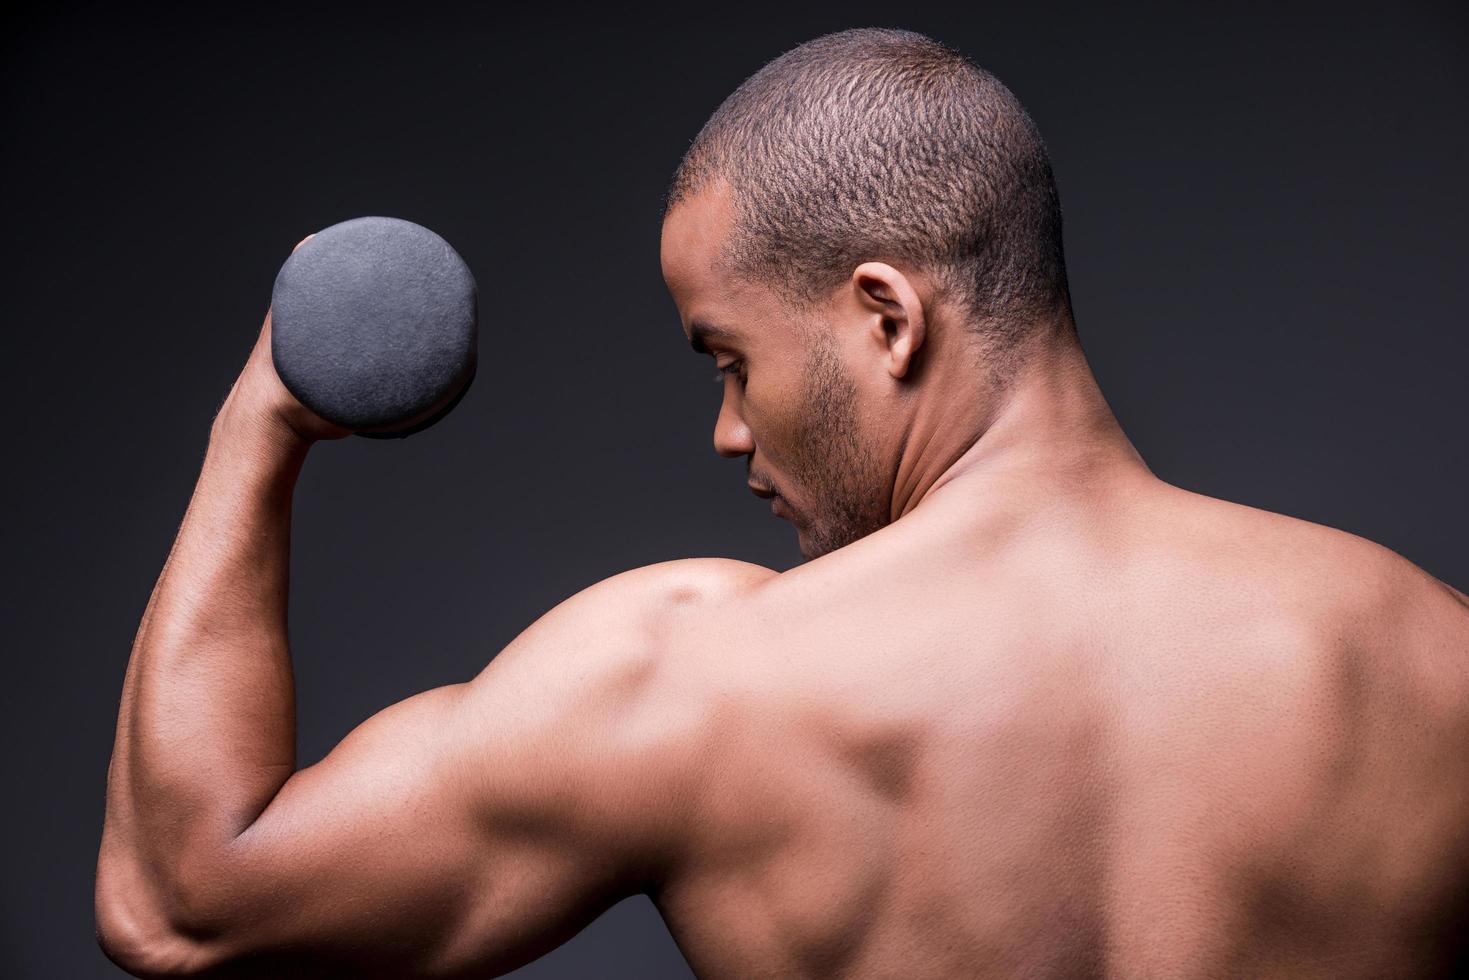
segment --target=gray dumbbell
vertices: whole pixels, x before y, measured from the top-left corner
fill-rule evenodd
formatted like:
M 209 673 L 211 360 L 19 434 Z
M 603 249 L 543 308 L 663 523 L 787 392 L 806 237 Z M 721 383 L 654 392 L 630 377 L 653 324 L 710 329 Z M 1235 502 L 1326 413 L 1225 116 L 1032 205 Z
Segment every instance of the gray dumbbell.
M 390 217 L 362 217 L 335 224 L 319 232 L 295 250 L 276 276 L 272 299 L 272 360 L 283 383 L 300 402 L 323 418 L 369 438 L 401 438 L 427 428 L 448 414 L 468 390 L 477 366 L 477 288 L 471 272 L 456 251 L 437 234 L 415 223 Z

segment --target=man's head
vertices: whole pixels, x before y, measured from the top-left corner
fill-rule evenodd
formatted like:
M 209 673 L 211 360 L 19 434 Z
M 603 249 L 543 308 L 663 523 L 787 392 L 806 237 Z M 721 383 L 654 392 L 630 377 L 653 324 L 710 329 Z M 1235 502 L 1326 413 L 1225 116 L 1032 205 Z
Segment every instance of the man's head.
M 716 111 L 687 150 L 666 195 L 662 247 L 663 272 L 692 341 L 729 371 L 714 438 L 723 455 L 748 455 L 750 482 L 776 491 L 808 557 L 822 555 L 890 523 L 916 417 L 997 399 L 1033 344 L 1071 335 L 1071 315 L 1062 250 L 1059 202 L 1044 144 L 1024 109 L 1001 83 L 956 52 L 920 34 L 892 29 L 857 29 L 819 37 L 780 56 L 744 82 Z

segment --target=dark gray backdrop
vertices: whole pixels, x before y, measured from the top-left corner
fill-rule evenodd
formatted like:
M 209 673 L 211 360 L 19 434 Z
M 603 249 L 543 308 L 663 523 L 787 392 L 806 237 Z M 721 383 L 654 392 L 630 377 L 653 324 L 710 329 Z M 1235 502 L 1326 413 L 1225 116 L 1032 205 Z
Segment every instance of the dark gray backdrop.
M 552 6 L 494 13 L 413 3 L 392 10 L 94 6 L 11 11 L 0 34 L 0 194 L 10 554 L 5 585 L 5 845 L 0 975 L 117 977 L 93 943 L 91 886 L 118 695 L 134 631 L 191 493 L 211 419 L 256 338 L 277 267 L 304 234 L 363 213 L 409 217 L 455 244 L 479 277 L 482 363 L 472 391 L 444 423 L 401 443 L 351 439 L 314 450 L 297 491 L 291 602 L 302 766 L 315 761 L 367 715 L 424 688 L 467 679 L 522 629 L 568 594 L 628 567 L 679 557 L 724 555 L 786 569 L 800 561 L 792 530 L 744 488 L 744 462 L 719 459 L 710 444 L 719 395 L 709 360 L 690 354 L 658 271 L 659 197 L 684 147 L 724 96 L 770 58 L 816 35 L 855 25 L 919 30 L 967 52 L 1015 90 L 1047 136 L 1063 198 L 1072 293 L 1085 347 L 1122 424 L 1160 477 L 1190 489 L 1325 523 L 1378 540 L 1460 588 L 1469 588 L 1466 299 L 1469 46 L 1462 4 L 1178 9 L 1182 7 L 852 4 L 818 13 L 740 3 L 598 13 Z M 626 902 L 520 976 L 688 976 L 688 970 L 646 898 Z

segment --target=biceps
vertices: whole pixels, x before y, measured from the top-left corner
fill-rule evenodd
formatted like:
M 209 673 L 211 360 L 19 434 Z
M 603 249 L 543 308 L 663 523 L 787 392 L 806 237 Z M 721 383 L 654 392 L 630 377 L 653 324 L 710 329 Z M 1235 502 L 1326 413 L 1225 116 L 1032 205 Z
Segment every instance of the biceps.
M 478 741 L 466 727 L 476 716 L 464 708 L 469 684 L 427 691 L 384 710 L 358 727 L 322 761 L 293 775 L 262 814 L 230 847 L 201 891 L 208 897 L 203 925 L 218 924 L 218 959 L 235 962 L 318 964 L 353 968 L 355 974 L 409 975 L 504 963 L 507 970 L 556 945 L 600 912 L 592 869 L 535 825 L 517 830 L 491 818 L 483 798 L 485 760 L 468 748 Z

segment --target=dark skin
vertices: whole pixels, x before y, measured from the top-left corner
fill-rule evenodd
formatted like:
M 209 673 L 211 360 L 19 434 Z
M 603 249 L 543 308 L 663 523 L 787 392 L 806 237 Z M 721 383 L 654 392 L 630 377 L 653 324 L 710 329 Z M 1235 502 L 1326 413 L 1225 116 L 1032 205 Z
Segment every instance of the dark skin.
M 285 631 L 291 495 L 312 444 L 351 434 L 311 413 L 284 389 L 271 363 L 269 314 L 254 350 L 217 416 L 195 494 L 141 623 L 125 680 L 109 782 L 96 892 L 99 937 L 108 956 L 139 976 L 209 973 L 270 976 L 329 965 L 355 976 L 467 975 L 509 969 L 547 950 L 649 880 L 664 859 L 678 810 L 672 787 L 659 784 L 660 747 L 616 742 L 622 726 L 636 724 L 658 687 L 638 674 L 660 648 L 659 615 L 664 605 L 697 603 L 739 587 L 746 571 L 715 561 L 666 563 L 617 576 L 571 597 L 519 636 L 474 680 L 416 694 L 365 721 L 317 765 L 296 770 L 293 684 Z M 588 811 L 572 820 L 562 810 L 572 799 Z
M 98 935 L 112 959 L 138 975 L 495 976 L 554 948 L 623 896 L 648 894 L 696 973 L 703 977 L 1204 976 L 1376 977 L 1430 975 L 1449 961 L 1469 887 L 1469 599 L 1384 548 L 1332 529 L 1190 493 L 1156 479 L 1115 422 L 1078 347 L 1061 339 L 1035 347 L 1002 398 L 990 390 L 955 318 L 919 271 L 864 261 L 802 330 L 769 291 L 720 278 L 715 260 L 729 227 L 729 200 L 718 187 L 679 206 L 663 224 L 662 265 L 687 341 L 702 321 L 729 328 L 706 348 L 727 375 L 713 445 L 779 494 L 809 562 L 784 573 L 722 558 L 672 561 L 624 572 L 573 595 L 526 629 L 472 680 L 420 693 L 367 719 L 318 764 L 297 770 L 286 606 L 291 493 L 312 444 L 345 435 L 295 404 L 269 365 L 269 324 L 216 419 L 195 494 L 141 623 L 123 688 L 96 881 Z

